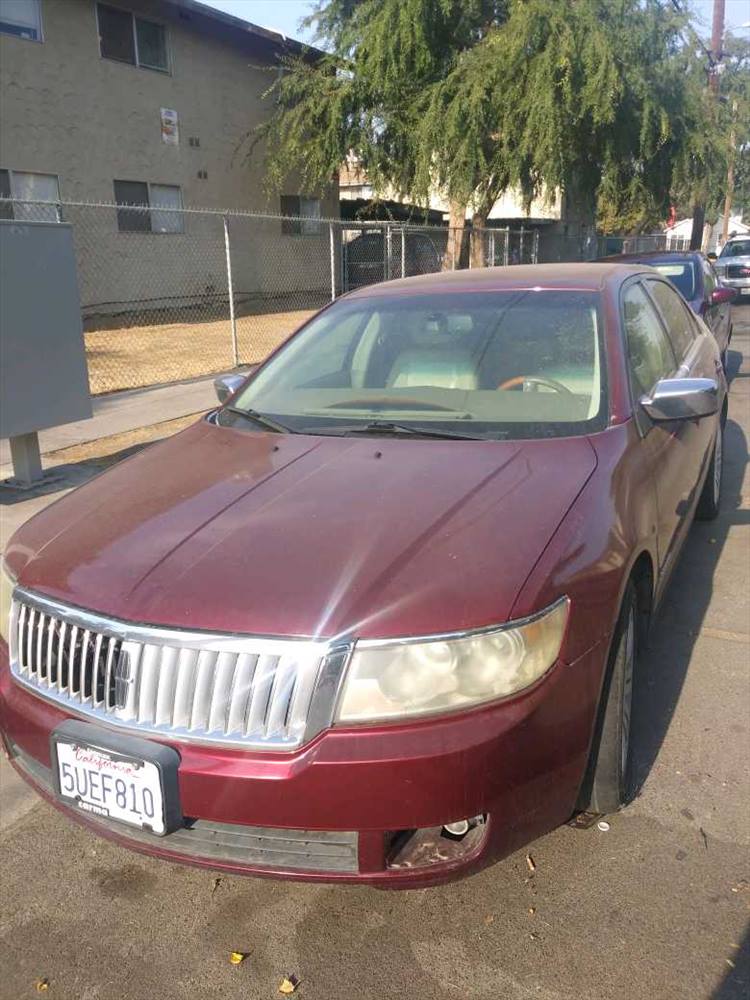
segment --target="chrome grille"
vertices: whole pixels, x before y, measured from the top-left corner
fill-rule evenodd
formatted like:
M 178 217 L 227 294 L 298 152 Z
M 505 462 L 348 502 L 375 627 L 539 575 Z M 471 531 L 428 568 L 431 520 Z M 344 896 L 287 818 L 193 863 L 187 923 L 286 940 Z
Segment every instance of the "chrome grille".
M 18 680 L 48 699 L 62 703 L 73 712 L 119 726 L 168 735 L 173 738 L 283 750 L 297 747 L 329 723 L 333 705 L 315 702 L 331 697 L 332 684 L 318 684 L 324 666 L 332 664 L 337 671 L 343 666 L 341 651 L 333 651 L 327 643 L 313 640 L 284 640 L 179 631 L 111 620 L 18 590 L 11 609 L 11 670 Z

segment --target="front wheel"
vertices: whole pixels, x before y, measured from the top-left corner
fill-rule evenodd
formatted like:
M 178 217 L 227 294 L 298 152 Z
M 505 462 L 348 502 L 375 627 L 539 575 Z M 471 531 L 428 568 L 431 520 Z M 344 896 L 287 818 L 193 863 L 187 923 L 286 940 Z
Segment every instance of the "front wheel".
M 723 467 L 723 439 L 724 433 L 723 420 L 721 420 L 718 427 L 710 462 L 702 492 L 696 510 L 696 517 L 701 520 L 711 520 L 716 518 L 719 512 L 721 496 Z
M 578 805 L 582 811 L 602 814 L 615 812 L 630 799 L 632 788 L 632 751 L 631 744 L 633 693 L 637 647 L 637 612 L 635 587 L 630 582 L 627 589 L 613 639 L 603 695 L 603 712 L 601 716 L 585 793 Z

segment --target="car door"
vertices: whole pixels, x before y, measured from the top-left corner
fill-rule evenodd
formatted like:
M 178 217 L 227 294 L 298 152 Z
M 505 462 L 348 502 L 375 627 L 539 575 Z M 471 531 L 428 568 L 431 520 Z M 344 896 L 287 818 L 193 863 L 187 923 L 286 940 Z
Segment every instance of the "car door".
M 704 290 L 703 319 L 711 330 L 718 344 L 721 354 L 727 349 L 729 337 L 730 317 L 731 306 L 728 302 L 716 304 L 712 300 L 712 294 L 718 285 L 718 280 L 715 272 L 710 262 L 703 258 L 701 262 Z
M 680 376 L 687 378 L 720 378 L 721 366 L 716 355 L 716 347 L 707 328 L 687 307 L 681 296 L 677 295 L 671 285 L 663 281 L 648 279 L 645 283 L 647 290 L 656 303 L 680 367 Z M 690 439 L 695 452 L 695 459 L 693 467 L 695 479 L 692 492 L 697 494 L 703 468 L 708 459 L 713 445 L 715 425 L 713 420 L 690 421 Z
M 644 458 L 651 472 L 655 486 L 658 512 L 656 529 L 658 558 L 662 574 L 669 569 L 679 548 L 679 542 L 689 522 L 693 507 L 696 483 L 699 478 L 701 435 L 696 433 L 696 421 L 653 422 L 638 404 L 639 399 L 650 394 L 660 379 L 670 377 L 684 377 L 687 373 L 682 355 L 682 347 L 678 347 L 679 358 L 667 333 L 667 326 L 642 280 L 635 280 L 623 286 L 622 309 L 627 344 L 629 372 L 637 422 L 641 433 Z M 660 286 L 664 286 L 679 303 L 679 295 L 664 281 L 653 279 Z M 679 334 L 675 332 L 674 341 L 679 344 Z

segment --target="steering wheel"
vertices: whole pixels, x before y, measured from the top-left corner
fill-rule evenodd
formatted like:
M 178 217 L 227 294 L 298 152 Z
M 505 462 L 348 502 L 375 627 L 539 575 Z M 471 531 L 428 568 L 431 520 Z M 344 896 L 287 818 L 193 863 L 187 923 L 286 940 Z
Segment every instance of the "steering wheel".
M 508 379 L 501 383 L 498 387 L 499 390 L 511 389 L 517 386 L 521 386 L 525 383 L 529 383 L 546 386 L 557 392 L 573 395 L 572 391 L 568 387 L 553 379 L 540 376 L 519 375 Z

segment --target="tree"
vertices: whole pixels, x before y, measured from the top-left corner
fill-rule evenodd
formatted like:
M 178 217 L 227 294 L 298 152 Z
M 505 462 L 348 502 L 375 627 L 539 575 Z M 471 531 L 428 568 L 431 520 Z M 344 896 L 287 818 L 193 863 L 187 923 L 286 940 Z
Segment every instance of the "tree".
M 277 186 L 293 171 L 306 191 L 324 189 L 348 153 L 354 152 L 376 190 L 390 189 L 423 205 L 437 187 L 451 203 L 451 221 L 462 224 L 469 207 L 475 227 L 481 227 L 499 195 L 509 187 L 520 189 L 527 203 L 546 192 L 561 192 L 568 216 L 592 227 L 598 191 L 611 199 L 647 197 L 666 214 L 674 161 L 684 139 L 682 127 L 685 86 L 680 74 L 681 30 L 687 16 L 658 0 L 448 0 L 320 0 L 312 19 L 328 54 L 316 62 L 292 59 L 270 92 L 277 102 L 275 112 L 255 136 L 265 140 L 269 181 Z
M 720 127 L 727 140 L 724 146 L 726 163 L 725 182 L 721 189 L 726 203 L 721 206 L 728 215 L 733 205 L 746 212 L 750 211 L 750 42 L 730 34 L 725 37 L 723 66 L 725 70 L 720 80 L 720 90 L 722 113 Z

